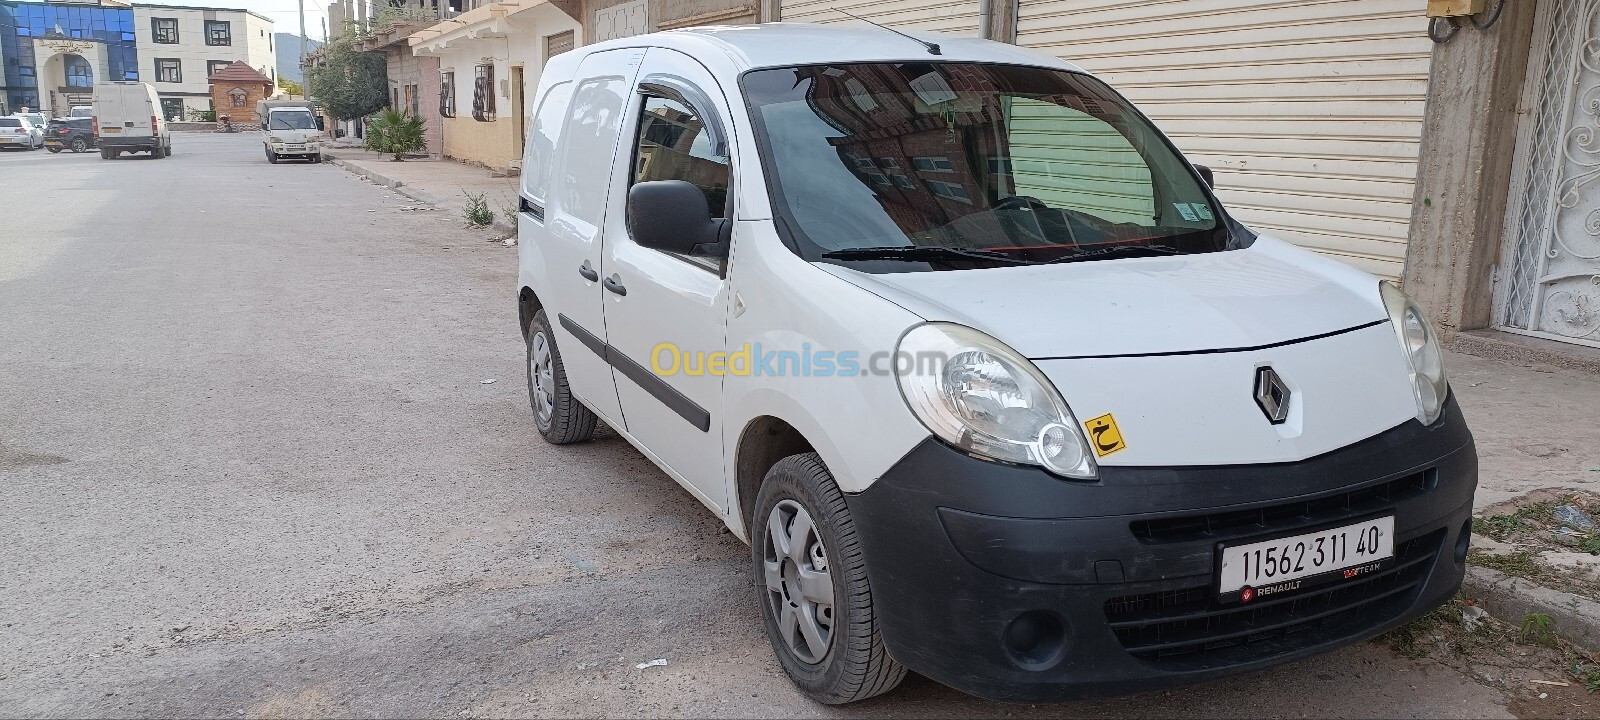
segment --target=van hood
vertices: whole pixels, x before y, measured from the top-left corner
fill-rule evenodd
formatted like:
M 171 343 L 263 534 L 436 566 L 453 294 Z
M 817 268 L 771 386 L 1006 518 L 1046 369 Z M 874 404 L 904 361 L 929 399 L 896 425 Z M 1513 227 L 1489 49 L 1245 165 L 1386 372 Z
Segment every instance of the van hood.
M 1325 335 L 1387 320 L 1375 277 L 1332 260 L 1264 236 L 1247 249 L 1182 256 L 1122 259 L 973 270 L 870 274 L 831 264 L 822 268 L 930 320 L 962 323 L 990 334 L 1031 360 L 1182 353 L 1262 347 Z

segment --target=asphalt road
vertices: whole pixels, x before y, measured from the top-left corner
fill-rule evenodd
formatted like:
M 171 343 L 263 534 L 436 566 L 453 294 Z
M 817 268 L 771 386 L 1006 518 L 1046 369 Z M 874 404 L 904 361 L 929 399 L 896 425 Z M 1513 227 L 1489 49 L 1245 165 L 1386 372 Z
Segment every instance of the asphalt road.
M 812 705 L 787 684 L 760 631 L 746 549 L 694 500 L 614 434 L 582 446 L 548 447 L 531 430 L 514 302 L 515 252 L 461 227 L 458 208 L 418 212 L 409 201 L 328 165 L 266 164 L 254 136 L 183 135 L 170 159 L 103 161 L 95 154 L 0 153 L 0 489 L 0 716 L 724 716 L 1507 717 L 1505 697 L 1451 670 L 1403 659 L 1374 643 L 1227 682 L 1128 699 L 1035 708 L 983 702 L 913 676 L 891 696 L 843 709 Z M 638 671 L 634 664 L 658 658 L 669 664 Z

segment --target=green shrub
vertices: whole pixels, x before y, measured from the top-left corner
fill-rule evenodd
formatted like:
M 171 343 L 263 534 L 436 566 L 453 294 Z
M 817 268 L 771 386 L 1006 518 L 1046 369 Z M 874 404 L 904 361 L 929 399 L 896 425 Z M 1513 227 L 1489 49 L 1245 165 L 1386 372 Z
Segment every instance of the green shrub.
M 486 227 L 494 222 L 495 213 L 490 209 L 483 193 L 473 193 L 462 190 L 467 198 L 467 203 L 464 210 L 464 215 L 470 227 Z
M 422 151 L 426 149 L 426 140 L 424 136 L 424 121 L 420 118 L 387 107 L 369 122 L 365 139 L 365 147 L 374 151 L 393 155 L 393 161 L 401 161 L 405 153 Z

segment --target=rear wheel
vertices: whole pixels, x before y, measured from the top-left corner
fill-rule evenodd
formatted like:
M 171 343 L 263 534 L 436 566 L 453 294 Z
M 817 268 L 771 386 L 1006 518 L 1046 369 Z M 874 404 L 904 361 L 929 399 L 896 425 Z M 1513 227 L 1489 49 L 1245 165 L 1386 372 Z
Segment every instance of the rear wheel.
M 756 585 L 768 638 L 787 675 L 809 697 L 824 704 L 844 704 L 891 691 L 903 680 L 907 670 L 887 654 L 866 575 L 866 561 L 843 495 L 817 454 L 807 453 L 780 459 L 766 475 L 756 499 L 751 538 Z
M 105 148 L 100 148 L 100 155 L 101 159 L 106 160 L 111 160 L 111 155 L 109 150 Z
M 596 415 L 571 394 L 560 353 L 556 346 L 546 313 L 541 309 L 534 316 L 529 325 L 527 335 L 528 385 L 531 406 L 539 433 L 551 444 L 568 444 L 589 440 L 595 432 L 598 420 Z
M 85 152 L 88 148 L 87 142 L 82 138 L 77 138 L 72 141 L 70 148 L 71 147 L 72 152 L 77 153 Z

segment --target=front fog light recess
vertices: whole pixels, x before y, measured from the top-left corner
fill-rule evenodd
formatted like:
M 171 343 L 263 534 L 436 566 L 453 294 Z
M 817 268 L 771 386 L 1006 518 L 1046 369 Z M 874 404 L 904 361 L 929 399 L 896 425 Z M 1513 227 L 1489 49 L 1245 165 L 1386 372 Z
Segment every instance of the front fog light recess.
M 913 414 L 938 438 L 975 456 L 1005 462 L 1040 466 L 1055 474 L 1078 479 L 1094 479 L 1098 470 L 1074 417 L 1051 383 L 1031 362 L 992 337 L 968 327 L 947 323 L 926 323 L 906 332 L 897 349 L 896 373 L 901 392 Z
M 1400 289 L 1391 283 L 1380 282 L 1380 291 L 1390 319 L 1409 365 L 1414 397 L 1418 407 L 1417 419 L 1425 425 L 1431 424 L 1438 419 L 1449 390 L 1436 335 L 1419 306 Z

